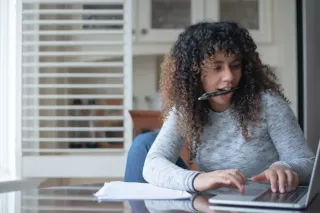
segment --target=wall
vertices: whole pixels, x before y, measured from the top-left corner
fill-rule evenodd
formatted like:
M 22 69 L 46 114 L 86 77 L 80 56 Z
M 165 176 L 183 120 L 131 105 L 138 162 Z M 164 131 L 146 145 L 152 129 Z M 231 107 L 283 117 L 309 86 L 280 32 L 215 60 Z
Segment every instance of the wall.
M 273 53 L 278 57 L 278 61 L 276 69 L 279 77 L 283 86 L 288 99 L 292 102 L 291 106 L 295 114 L 297 115 L 298 108 L 297 91 L 297 51 L 297 47 L 296 43 L 297 39 L 296 34 L 296 8 L 295 1 L 289 0 L 284 0 L 280 1 L 273 1 L 273 16 L 274 45 L 277 47 Z
M 319 59 L 320 49 L 320 45 L 318 40 L 320 36 L 320 29 L 318 21 L 320 18 L 319 9 L 320 11 L 320 2 L 316 0 L 303 0 L 303 46 L 303 59 L 304 97 L 303 103 L 304 111 L 303 109 L 304 117 L 304 132 L 307 139 L 313 151 L 316 152 L 320 135 L 319 127 L 320 123 L 320 115 L 319 111 L 320 101 L 319 95 L 320 87 L 319 80 L 320 82 L 320 74 L 319 70 L 320 64 Z
M 133 108 L 136 109 L 155 109 L 157 104 L 157 99 L 156 95 L 157 89 L 157 67 L 159 66 L 157 63 L 157 56 L 137 56 L 133 58 L 133 86 L 134 90 L 133 93 L 134 97 Z M 151 98 L 150 102 L 146 99 Z

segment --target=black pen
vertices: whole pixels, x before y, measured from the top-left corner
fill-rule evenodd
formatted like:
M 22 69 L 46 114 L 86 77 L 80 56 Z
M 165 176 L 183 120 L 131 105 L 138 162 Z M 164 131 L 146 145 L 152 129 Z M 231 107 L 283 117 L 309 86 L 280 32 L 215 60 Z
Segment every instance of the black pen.
M 220 90 L 213 92 L 208 93 L 204 93 L 203 95 L 198 98 L 198 100 L 206 100 L 212 97 L 214 97 L 225 94 L 229 93 L 238 89 L 238 87 L 234 87 L 236 88 L 233 88 L 229 90 Z

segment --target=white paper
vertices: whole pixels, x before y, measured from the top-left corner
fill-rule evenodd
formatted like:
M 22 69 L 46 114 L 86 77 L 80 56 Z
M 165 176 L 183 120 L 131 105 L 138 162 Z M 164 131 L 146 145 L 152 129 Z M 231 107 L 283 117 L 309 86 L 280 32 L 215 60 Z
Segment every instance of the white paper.
M 155 200 L 166 199 L 189 199 L 192 195 L 185 191 L 176 190 L 165 188 L 159 187 L 146 183 L 123 182 L 119 181 L 113 181 L 115 182 L 105 183 L 104 185 L 99 191 L 94 194 L 99 200 L 150 200 L 157 199 Z

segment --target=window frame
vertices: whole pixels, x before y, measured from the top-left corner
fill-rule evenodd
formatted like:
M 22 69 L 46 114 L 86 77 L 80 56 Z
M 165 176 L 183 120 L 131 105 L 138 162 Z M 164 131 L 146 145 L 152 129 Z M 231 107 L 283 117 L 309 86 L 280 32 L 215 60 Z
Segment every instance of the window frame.
M 18 50 L 18 27 L 17 6 L 17 0 L 2 0 L 0 3 L 0 42 L 1 46 L 0 51 L 0 88 L 1 86 L 0 95 L 0 113 L 1 117 L 0 130 L 0 170 L 3 172 L 0 178 L 0 183 L 16 180 L 20 177 L 20 173 L 18 169 L 19 157 L 18 128 L 18 104 L 20 100 L 19 92 L 18 73 L 18 69 L 19 67 L 17 50 Z

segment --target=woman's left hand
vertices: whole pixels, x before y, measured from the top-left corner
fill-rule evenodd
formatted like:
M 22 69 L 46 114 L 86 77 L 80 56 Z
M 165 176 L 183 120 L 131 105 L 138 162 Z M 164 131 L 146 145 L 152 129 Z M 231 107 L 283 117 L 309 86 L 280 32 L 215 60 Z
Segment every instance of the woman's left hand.
M 299 184 L 299 177 L 297 173 L 293 171 L 289 168 L 281 165 L 275 165 L 256 176 L 252 177 L 252 181 L 255 182 L 267 182 L 271 184 L 271 188 L 273 192 L 275 192 L 279 191 L 283 193 L 290 191 L 297 189 L 296 188 Z

